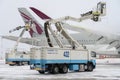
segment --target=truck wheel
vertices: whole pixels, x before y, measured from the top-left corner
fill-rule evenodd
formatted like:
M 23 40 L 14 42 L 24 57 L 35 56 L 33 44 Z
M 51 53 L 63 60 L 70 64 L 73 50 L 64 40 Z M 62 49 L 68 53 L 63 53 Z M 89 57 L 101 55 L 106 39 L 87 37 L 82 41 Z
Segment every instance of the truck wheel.
M 54 66 L 52 69 L 52 73 L 54 74 L 58 74 L 59 73 L 59 69 L 58 66 Z
M 41 74 L 44 74 L 46 72 L 44 71 L 37 71 Z
M 30 65 L 30 62 L 28 60 L 27 64 Z
M 62 65 L 64 66 L 60 69 L 60 73 L 67 73 L 68 71 L 68 67 L 66 65 Z
M 93 71 L 93 65 L 92 64 L 88 64 L 87 67 L 87 71 Z
M 19 62 L 18 65 L 21 66 L 22 64 L 22 62 Z
M 9 66 L 14 66 L 14 64 L 9 64 Z

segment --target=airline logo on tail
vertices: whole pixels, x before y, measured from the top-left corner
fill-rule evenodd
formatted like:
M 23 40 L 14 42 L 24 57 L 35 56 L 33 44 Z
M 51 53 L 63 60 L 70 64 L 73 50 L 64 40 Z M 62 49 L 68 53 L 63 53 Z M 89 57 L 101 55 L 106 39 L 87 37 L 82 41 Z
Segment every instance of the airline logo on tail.
M 33 7 L 30 7 L 31 10 L 35 13 L 42 19 L 44 20 L 45 19 L 53 19 L 42 12 L 37 9 Z
M 31 24 L 29 32 L 32 38 L 33 37 L 36 35 L 38 35 L 42 34 L 43 30 L 43 26 L 37 22 L 37 20 L 24 8 L 18 8 L 19 11 L 21 16 L 23 19 L 25 24 L 31 22 Z

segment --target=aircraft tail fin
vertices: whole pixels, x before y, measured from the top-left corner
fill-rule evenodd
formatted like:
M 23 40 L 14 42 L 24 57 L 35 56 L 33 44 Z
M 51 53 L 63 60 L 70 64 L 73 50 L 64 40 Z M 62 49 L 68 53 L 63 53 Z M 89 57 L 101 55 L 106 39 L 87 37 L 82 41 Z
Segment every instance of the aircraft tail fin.
M 40 24 L 38 22 L 27 10 L 26 8 L 18 8 L 18 12 L 19 11 L 22 18 L 25 24 L 29 22 L 29 21 L 33 21 L 32 22 L 34 26 L 35 27 L 31 27 L 30 25 L 30 29 L 29 32 L 31 36 L 32 37 L 33 37 L 38 34 L 42 34 L 43 30 L 43 26 Z
M 46 19 L 51 19 L 51 17 L 50 17 L 44 13 L 37 9 L 33 7 L 30 7 L 31 10 L 38 15 L 41 19 L 45 20 Z

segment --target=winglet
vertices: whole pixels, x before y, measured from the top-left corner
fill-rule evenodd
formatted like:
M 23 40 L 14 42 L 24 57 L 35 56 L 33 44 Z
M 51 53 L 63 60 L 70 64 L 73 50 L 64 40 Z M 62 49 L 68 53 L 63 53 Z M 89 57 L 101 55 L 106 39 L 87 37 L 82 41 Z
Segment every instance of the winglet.
M 50 19 L 52 18 L 48 16 L 42 12 L 37 9 L 33 7 L 30 7 L 31 10 L 35 13 L 42 19 Z

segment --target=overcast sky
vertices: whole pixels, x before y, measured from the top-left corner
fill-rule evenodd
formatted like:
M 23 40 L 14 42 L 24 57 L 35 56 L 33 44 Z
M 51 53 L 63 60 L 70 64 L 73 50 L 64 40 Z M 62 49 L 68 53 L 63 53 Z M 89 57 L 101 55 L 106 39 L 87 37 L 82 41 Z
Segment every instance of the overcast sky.
M 29 8 L 31 6 L 37 8 L 42 11 L 48 15 L 53 18 L 58 18 L 63 16 L 67 16 L 67 15 L 75 17 L 79 17 L 80 14 L 88 11 L 92 9 L 99 1 L 103 1 L 106 2 L 107 6 L 107 13 L 106 17 L 102 17 L 102 18 L 101 22 L 96 23 L 92 21 L 89 20 L 79 23 L 79 25 L 86 28 L 86 27 L 92 29 L 97 29 L 104 32 L 105 31 L 109 32 L 118 33 L 120 32 L 120 27 L 119 29 L 120 24 L 119 19 L 120 21 L 120 4 L 120 0 L 0 0 L 0 25 L 1 25 L 0 29 L 0 33 L 1 35 L 5 35 L 8 34 L 8 31 L 13 28 L 20 25 L 24 25 L 24 24 L 20 15 L 17 9 L 20 7 L 24 7 L 28 9 L 28 10 L 32 12 Z M 35 15 L 34 15 L 35 17 L 37 16 Z
M 99 31 L 112 33 L 116 34 L 120 33 L 120 0 L 0 0 L 0 35 L 10 35 L 8 32 L 9 30 L 14 28 L 20 25 L 24 25 L 24 22 L 23 22 L 21 17 L 17 9 L 20 7 L 24 7 L 28 9 L 34 16 L 42 24 L 40 19 L 29 9 L 30 6 L 34 7 L 42 11 L 48 15 L 53 18 L 57 18 L 65 16 L 69 16 L 78 17 L 81 16 L 79 15 L 90 10 L 94 7 L 96 6 L 96 5 L 99 1 L 103 1 L 106 2 L 107 8 L 107 13 L 105 17 L 102 17 L 101 22 L 98 22 L 96 23 L 92 21 L 88 20 L 75 24 L 89 29 L 97 30 Z M 7 43 L 5 39 L 5 43 L 3 43 L 2 45 L 0 41 L 1 46 L 6 43 L 7 44 L 13 44 L 16 42 L 7 41 Z M 19 32 L 15 32 L 11 34 L 12 35 L 18 36 L 20 31 Z M 5 44 L 4 47 L 6 47 Z M 28 34 L 27 32 L 26 34 Z

